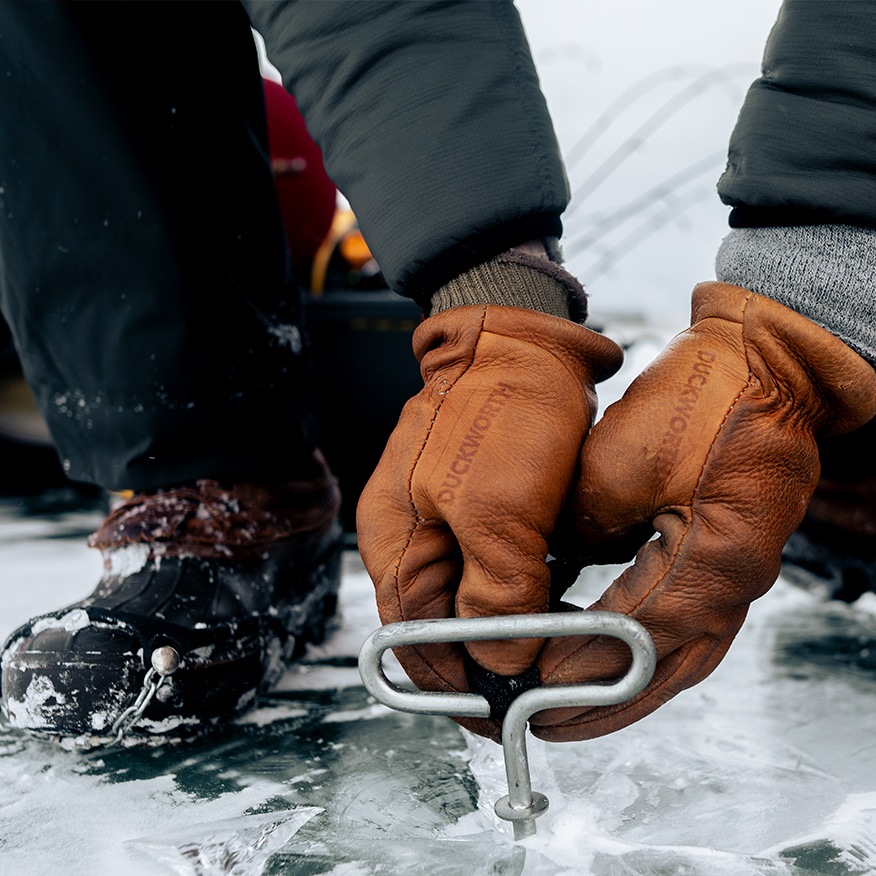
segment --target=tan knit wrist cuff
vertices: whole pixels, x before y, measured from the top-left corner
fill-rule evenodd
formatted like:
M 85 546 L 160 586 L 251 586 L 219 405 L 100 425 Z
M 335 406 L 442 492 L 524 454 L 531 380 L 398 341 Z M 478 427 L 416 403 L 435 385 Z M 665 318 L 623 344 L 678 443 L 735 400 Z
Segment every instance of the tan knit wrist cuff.
M 561 267 L 553 262 L 515 250 L 509 250 L 501 255 L 463 273 L 437 290 L 431 298 L 430 315 L 458 306 L 488 304 L 522 307 L 582 323 L 587 317 L 586 293 L 580 283 Z

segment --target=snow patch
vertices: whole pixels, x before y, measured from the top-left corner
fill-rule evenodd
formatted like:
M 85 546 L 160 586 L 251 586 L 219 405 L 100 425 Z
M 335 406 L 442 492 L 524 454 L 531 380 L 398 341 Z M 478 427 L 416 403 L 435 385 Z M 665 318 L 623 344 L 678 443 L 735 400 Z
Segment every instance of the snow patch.
M 144 568 L 152 555 L 157 549 L 159 545 L 142 543 L 136 543 L 108 551 L 105 555 L 105 564 L 107 569 L 111 574 L 121 577 L 125 577 L 135 574 Z M 160 554 L 155 556 L 156 568 L 160 563 Z
M 371 867 L 359 862 L 345 862 L 335 866 L 332 870 L 327 873 L 326 876 L 369 876 L 374 872 Z
M 340 723 L 354 721 L 361 721 L 384 717 L 392 713 L 390 708 L 381 704 L 375 704 L 364 709 L 334 712 L 329 714 L 323 719 L 324 723 Z
M 855 609 L 876 617 L 876 593 L 870 592 L 866 592 L 859 597 L 853 604 Z
M 252 688 L 241 695 L 238 700 L 235 707 L 235 712 L 242 712 L 250 708 L 255 702 L 257 694 L 256 688 Z
M 170 717 L 157 721 L 145 718 L 141 718 L 135 725 L 138 730 L 142 730 L 152 734 L 164 734 L 177 729 L 181 727 L 198 725 L 202 723 L 201 719 L 193 717 L 170 716 Z
M 300 329 L 295 325 L 291 324 L 268 325 L 268 332 L 279 340 L 281 346 L 286 346 L 296 355 L 302 351 L 303 346 Z
M 69 611 L 60 617 L 48 617 L 37 620 L 31 626 L 31 635 L 34 636 L 46 630 L 63 630 L 69 632 L 74 632 L 88 627 L 91 623 L 86 611 L 80 608 Z
M 24 699 L 20 701 L 16 701 L 10 698 L 6 702 L 6 708 L 12 726 L 27 727 L 41 726 L 43 724 L 42 715 L 43 707 L 53 698 L 58 705 L 65 703 L 66 699 L 62 693 L 57 692 L 50 679 L 44 676 L 35 676 L 28 686 Z
M 264 683 L 267 687 L 271 687 L 282 675 L 286 667 L 286 662 L 284 659 L 285 650 L 280 638 L 276 636 L 271 636 L 266 645 L 266 660 L 267 666 L 264 673 Z
M 328 770 L 324 768 L 317 768 L 291 778 L 287 780 L 289 785 L 293 785 L 304 782 L 311 782 L 315 777 L 326 774 Z

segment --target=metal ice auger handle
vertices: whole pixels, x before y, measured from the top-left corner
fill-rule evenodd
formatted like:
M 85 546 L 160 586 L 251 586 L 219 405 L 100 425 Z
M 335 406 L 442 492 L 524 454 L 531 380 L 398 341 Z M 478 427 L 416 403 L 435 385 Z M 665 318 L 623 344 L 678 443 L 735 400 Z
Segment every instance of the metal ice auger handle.
M 486 698 L 478 694 L 413 691 L 400 688 L 387 679 L 382 669 L 382 656 L 386 650 L 399 646 L 432 643 L 580 635 L 604 635 L 622 639 L 632 650 L 632 665 L 624 677 L 610 685 L 593 683 L 547 686 L 527 690 L 513 700 L 503 721 L 502 742 L 509 794 L 496 802 L 495 811 L 500 818 L 512 821 L 516 841 L 536 833 L 535 819 L 547 809 L 549 800 L 543 795 L 532 791 L 524 731 L 530 716 L 544 709 L 563 707 L 612 705 L 631 699 L 649 683 L 656 665 L 656 650 L 649 634 L 637 621 L 619 613 L 586 611 L 482 618 L 460 618 L 408 621 L 390 624 L 372 633 L 365 642 L 359 655 L 359 670 L 365 687 L 380 702 L 397 710 L 416 713 L 460 717 L 490 717 L 491 707 Z

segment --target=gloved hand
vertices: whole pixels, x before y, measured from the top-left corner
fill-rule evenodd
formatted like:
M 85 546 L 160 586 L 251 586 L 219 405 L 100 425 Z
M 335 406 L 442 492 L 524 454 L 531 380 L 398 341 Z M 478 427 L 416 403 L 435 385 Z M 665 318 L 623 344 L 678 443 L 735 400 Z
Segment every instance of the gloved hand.
M 872 366 L 832 334 L 775 301 L 729 284 L 705 283 L 694 289 L 692 322 L 632 384 L 622 399 L 609 407 L 584 444 L 574 512 L 582 546 L 598 561 L 626 560 L 639 548 L 635 563 L 622 574 L 592 608 L 622 612 L 639 620 L 653 636 L 659 657 L 656 672 L 648 687 L 629 703 L 587 710 L 554 710 L 534 716 L 531 727 L 537 736 L 555 741 L 589 738 L 612 732 L 647 715 L 682 690 L 706 678 L 720 662 L 744 620 L 749 604 L 768 590 L 778 576 L 782 547 L 802 518 L 820 472 L 816 437 L 854 430 L 876 414 L 876 375 Z M 613 678 L 626 672 L 630 651 L 615 639 L 551 639 L 538 661 L 543 682 L 550 684 Z M 645 544 L 655 530 L 660 537 Z
M 593 384 L 617 371 L 623 358 L 616 343 L 571 321 L 522 308 L 486 305 L 456 307 L 427 318 L 414 333 L 414 346 L 425 388 L 407 403 L 376 470 L 361 496 L 357 516 L 359 550 L 375 585 L 380 616 L 383 623 L 426 618 L 485 616 L 547 611 L 549 602 L 546 543 L 572 484 L 581 447 L 597 407 Z M 468 690 L 461 644 L 436 644 L 395 650 L 406 671 L 418 688 L 430 690 Z M 483 666 L 502 675 L 518 675 L 534 662 L 543 640 L 470 643 L 470 654 Z M 483 735 L 495 736 L 499 728 L 493 721 L 462 722 Z

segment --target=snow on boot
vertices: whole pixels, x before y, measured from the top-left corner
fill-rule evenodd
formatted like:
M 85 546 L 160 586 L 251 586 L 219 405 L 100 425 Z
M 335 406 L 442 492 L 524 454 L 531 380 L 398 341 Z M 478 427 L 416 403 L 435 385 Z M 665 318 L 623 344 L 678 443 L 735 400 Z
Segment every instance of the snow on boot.
M 38 734 L 74 740 L 76 745 L 161 743 L 191 736 L 254 705 L 258 693 L 276 681 L 287 662 L 300 655 L 308 642 L 320 642 L 330 629 L 337 602 L 343 536 L 337 520 L 339 497 L 336 482 L 319 456 L 320 470 L 314 478 L 268 487 L 248 483 L 227 485 L 205 479 L 190 485 L 135 496 L 115 509 L 88 542 L 103 553 L 105 571 L 94 592 L 82 601 L 28 622 L 9 637 L 2 654 L 2 708 L 13 726 Z

